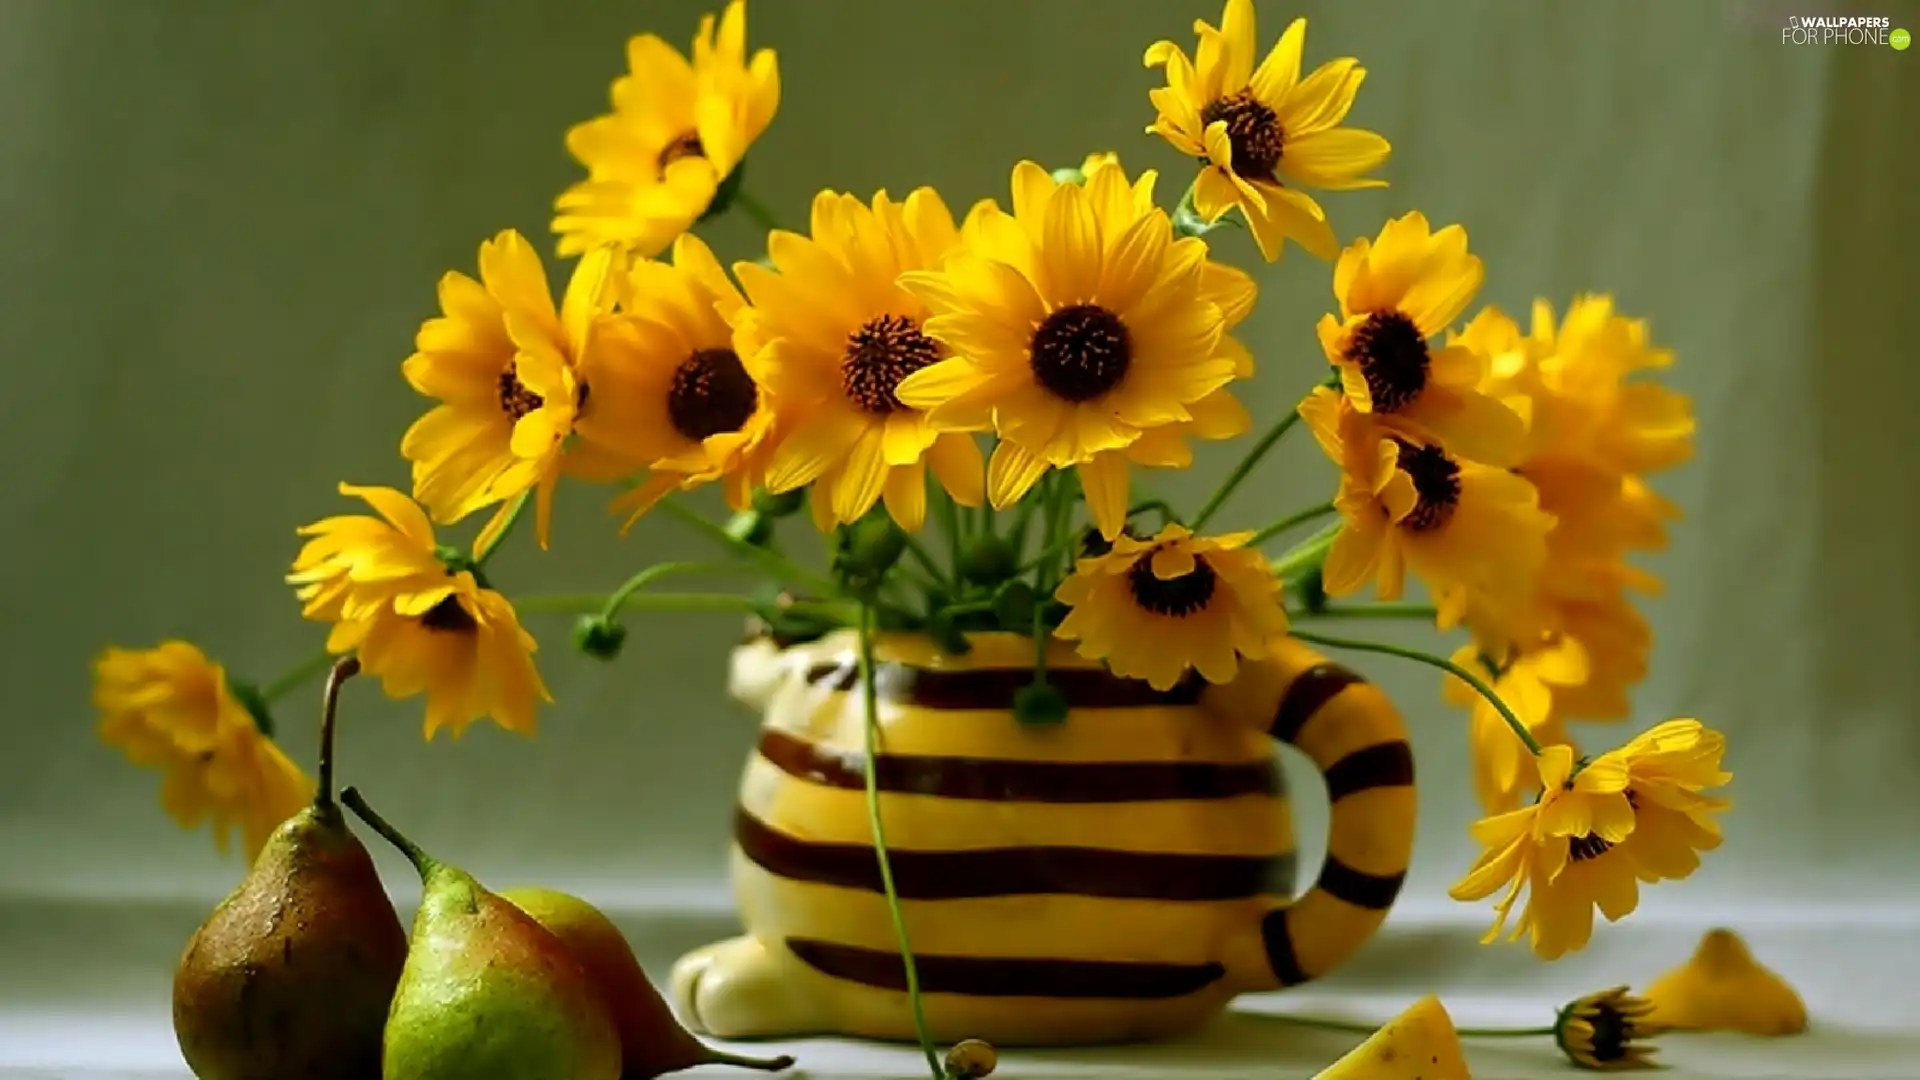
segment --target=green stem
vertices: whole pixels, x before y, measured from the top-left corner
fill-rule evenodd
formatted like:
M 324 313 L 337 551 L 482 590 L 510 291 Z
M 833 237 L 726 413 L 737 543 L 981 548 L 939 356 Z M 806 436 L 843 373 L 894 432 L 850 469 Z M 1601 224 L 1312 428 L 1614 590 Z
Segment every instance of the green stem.
M 507 512 L 506 520 L 485 547 L 475 551 L 472 560 L 476 568 L 483 568 L 492 555 L 498 550 L 501 544 L 514 529 L 521 517 L 522 513 L 534 492 L 530 488 L 516 497 Z
M 1259 530 L 1248 543 L 1247 547 L 1258 547 L 1274 537 L 1289 531 L 1303 524 L 1316 520 L 1336 512 L 1335 504 L 1328 502 L 1292 514 Z
M 441 865 L 368 805 L 355 787 L 348 787 L 340 793 L 340 800 L 369 826 L 402 853 L 416 869 L 423 880 Z
M 661 501 L 660 507 L 748 561 L 756 563 L 772 575 L 791 584 L 800 584 L 822 596 L 830 596 L 837 592 L 837 586 L 827 578 L 803 567 L 781 554 L 747 542 L 728 533 L 724 527 L 669 498 Z
M 948 576 L 922 544 L 912 535 L 901 531 L 907 551 L 926 572 L 933 582 L 939 582 Z M 957 579 L 957 561 L 956 559 L 954 574 Z
M 302 685 L 310 679 L 332 668 L 334 656 L 323 649 L 303 660 L 261 689 L 260 695 L 264 702 L 270 703 Z
M 1290 411 L 1266 431 L 1217 489 L 1194 518 L 1191 527 L 1196 533 L 1201 530 L 1263 458 L 1301 418 L 1297 408 Z
M 1365 1021 L 1352 1021 L 1285 1014 L 1258 1014 L 1264 1018 L 1297 1026 L 1322 1030 L 1363 1034 L 1372 1034 L 1382 1027 L 1381 1023 Z M 1549 1037 L 1555 1034 L 1554 1027 L 1538 1028 L 1455 1028 L 1458 1036 L 1481 1038 L 1523 1037 Z
M 678 573 L 701 572 L 725 572 L 728 568 L 693 562 L 673 562 L 646 567 L 632 575 L 607 597 L 605 604 L 599 614 L 603 620 L 613 620 L 627 604 L 634 594 L 655 580 Z
M 1275 577 L 1289 578 L 1295 573 L 1324 559 L 1342 527 L 1341 523 L 1336 522 L 1329 525 L 1307 540 L 1288 551 L 1271 564 Z
M 737 206 L 760 227 L 770 232 L 781 229 L 781 225 L 773 213 L 742 186 L 736 189 L 733 196 L 733 205 Z
M 1158 512 L 1162 519 L 1162 527 L 1168 524 L 1180 524 L 1180 518 L 1176 510 L 1164 500 L 1158 499 L 1150 499 L 1136 504 L 1128 509 L 1127 515 L 1129 519 L 1148 512 Z
M 1466 683 L 1491 704 L 1530 752 L 1537 756 L 1543 752 L 1542 747 L 1501 698 L 1478 676 L 1446 659 L 1416 650 L 1385 643 L 1328 636 L 1294 629 L 1289 631 L 1291 636 L 1301 641 L 1338 649 L 1346 649 L 1399 657 L 1442 670 Z
M 952 581 L 957 589 L 962 579 L 963 541 L 960 507 L 942 487 L 935 495 L 939 510 L 941 528 L 946 536 Z
M 873 652 L 874 621 L 872 608 L 862 605 L 859 618 L 859 662 L 865 722 L 865 793 L 866 807 L 885 898 L 904 967 L 906 986 L 918 1041 L 925 1055 L 934 1080 L 945 1080 L 945 1073 L 927 1030 L 918 976 L 885 842 L 877 779 L 877 756 L 880 742 L 875 667 Z
M 619 610 L 697 612 L 723 612 L 751 614 L 759 610 L 759 605 L 750 597 L 728 594 L 674 593 L 654 593 L 628 596 L 619 606 Z M 517 598 L 513 602 L 517 612 L 531 614 L 599 614 L 613 609 L 604 594 L 550 594 Z
M 1433 606 L 1407 603 L 1373 603 L 1349 605 L 1330 605 L 1318 611 L 1305 611 L 1289 614 L 1293 618 L 1314 619 L 1402 619 L 1431 621 L 1437 617 L 1437 611 Z

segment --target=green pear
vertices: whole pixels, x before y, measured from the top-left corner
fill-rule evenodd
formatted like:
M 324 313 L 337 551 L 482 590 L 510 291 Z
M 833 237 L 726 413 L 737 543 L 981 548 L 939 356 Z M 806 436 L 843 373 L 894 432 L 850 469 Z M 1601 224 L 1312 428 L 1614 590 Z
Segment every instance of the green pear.
M 414 923 L 407 961 L 385 1026 L 383 1080 L 620 1080 L 622 1055 L 620 1037 L 611 1012 L 568 947 L 525 912 L 490 891 L 463 870 L 434 860 L 373 810 L 354 788 L 347 788 L 340 799 L 408 858 L 420 874 L 424 892 Z
M 583 899 L 558 891 L 532 887 L 504 890 L 499 895 L 528 914 L 560 940 L 577 959 L 611 1011 L 620 1034 L 623 1054 L 623 1080 L 646 1080 L 702 1065 L 724 1065 L 762 1071 L 780 1071 L 795 1063 L 791 1056 L 764 1058 L 738 1055 L 711 1048 L 683 1029 L 641 967 L 622 933 L 601 911 Z
M 173 986 L 173 1020 L 178 1046 L 199 1080 L 366 1080 L 379 1076 L 383 1027 L 406 957 L 406 934 L 366 849 L 353 834 L 332 794 L 332 746 L 339 686 L 359 669 L 350 657 L 336 665 L 327 683 L 322 714 L 317 791 L 314 801 L 271 833 L 243 880 L 190 938 L 176 971 Z

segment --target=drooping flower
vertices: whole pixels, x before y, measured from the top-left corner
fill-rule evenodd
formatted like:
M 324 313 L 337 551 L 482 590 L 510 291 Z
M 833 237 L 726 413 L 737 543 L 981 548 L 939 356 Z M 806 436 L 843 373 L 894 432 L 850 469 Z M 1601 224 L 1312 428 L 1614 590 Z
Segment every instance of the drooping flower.
M 1647 1041 L 1652 1032 L 1646 1018 L 1653 1008 L 1649 1002 L 1630 995 L 1626 986 L 1620 986 L 1579 998 L 1565 1006 L 1556 1017 L 1554 1036 L 1556 1044 L 1574 1065 L 1590 1070 L 1609 1071 L 1651 1068 L 1655 1048 Z
M 1563 688 L 1580 686 L 1588 678 L 1588 657 L 1578 640 L 1566 639 L 1547 643 L 1535 650 L 1512 657 L 1496 671 L 1474 645 L 1460 647 L 1451 658 L 1452 662 L 1481 678 L 1541 745 L 1572 745 L 1572 740 L 1555 708 L 1555 697 Z M 1442 693 L 1448 702 L 1469 708 L 1469 740 L 1474 763 L 1475 788 L 1485 812 L 1494 815 L 1517 807 L 1539 777 L 1530 760 L 1531 754 L 1495 707 L 1466 682 L 1446 675 Z
M 1192 59 L 1173 41 L 1158 41 L 1146 51 L 1145 64 L 1165 71 L 1167 86 L 1149 92 L 1157 115 L 1147 132 L 1157 133 L 1181 151 L 1204 161 L 1194 192 L 1194 209 L 1210 223 L 1237 206 L 1245 217 L 1265 259 L 1274 261 L 1288 237 L 1322 259 L 1331 259 L 1339 246 L 1322 207 L 1300 187 L 1340 190 L 1385 186 L 1385 181 L 1366 175 L 1386 161 L 1391 149 L 1386 140 L 1374 132 L 1342 126 L 1366 73 L 1352 57 L 1333 60 L 1300 77 L 1307 20 L 1295 19 L 1256 69 L 1258 38 L 1252 0 L 1227 0 L 1219 28 L 1197 21 L 1198 47 Z
M 1659 1030 L 1736 1031 L 1755 1036 L 1784 1036 L 1804 1031 L 1808 1022 L 1806 1007 L 1797 992 L 1778 974 L 1759 962 L 1738 935 L 1726 928 L 1715 928 L 1704 935 L 1690 959 L 1651 982 L 1644 995 L 1651 1009 L 1645 1023 Z
M 592 478 L 612 479 L 643 468 L 648 476 L 613 502 L 614 509 L 627 513 L 627 527 L 669 493 L 719 481 L 732 507 L 743 510 L 749 503 L 773 420 L 764 388 L 764 370 L 750 329 L 733 325 L 746 303 L 704 242 L 689 234 L 675 241 L 672 263 L 643 259 L 632 264 L 623 312 L 606 322 L 586 372 L 595 394 L 591 419 L 611 452 Z
M 1180 525 L 1170 524 L 1149 541 L 1120 534 L 1106 554 L 1079 560 L 1075 571 L 1054 594 L 1070 610 L 1054 635 L 1077 643 L 1081 656 L 1102 661 L 1117 675 L 1144 679 L 1156 689 L 1170 689 L 1190 669 L 1214 684 L 1230 681 L 1238 670 L 1239 657 L 1260 654 L 1288 626 L 1279 588 L 1265 556 L 1246 545 L 1252 532 L 1199 538 Z
M 1469 252 L 1465 229 L 1454 224 L 1435 231 L 1417 210 L 1387 223 L 1375 240 L 1357 239 L 1341 253 L 1333 279 L 1340 316 L 1323 315 L 1316 329 L 1326 357 L 1339 373 L 1345 394 L 1356 410 L 1371 415 L 1385 427 L 1413 440 L 1435 442 L 1453 455 L 1496 466 L 1512 465 L 1526 435 L 1523 419 L 1500 400 L 1480 390 L 1487 364 L 1482 353 L 1459 343 L 1441 344 L 1431 341 L 1452 325 L 1478 290 L 1485 273 L 1480 259 Z
M 1437 595 L 1464 589 L 1491 612 L 1525 613 L 1545 552 L 1545 534 L 1551 522 L 1539 509 L 1532 485 L 1506 471 L 1454 456 L 1439 444 L 1415 441 L 1386 428 L 1334 389 L 1320 386 L 1298 408 L 1322 449 L 1343 471 L 1335 504 L 1343 519 L 1322 568 L 1324 586 L 1329 595 L 1348 595 L 1372 581 L 1381 600 L 1400 597 L 1409 569 Z
M 589 174 L 558 197 L 553 228 L 560 236 L 559 254 L 572 255 L 609 243 L 640 257 L 658 256 L 709 209 L 722 186 L 740 167 L 748 149 L 770 124 L 779 106 L 780 88 L 776 54 L 765 48 L 747 58 L 745 0 L 731 0 L 717 24 L 712 14 L 703 16 L 693 44 L 692 62 L 655 34 L 632 37 L 627 46 L 629 72 L 612 83 L 612 112 L 571 128 L 565 140 L 569 150 Z
M 535 730 L 537 702 L 552 700 L 534 664 L 535 639 L 520 626 L 514 607 L 505 597 L 482 584 L 473 568 L 443 563 L 427 516 L 399 491 L 341 483 L 340 494 L 364 499 L 380 516 L 330 516 L 298 530 L 307 538 L 286 580 L 296 586 L 306 619 L 333 623 L 326 646 L 334 654 L 356 653 L 365 672 L 378 677 L 389 698 L 426 694 L 425 735 L 430 739 L 443 727 L 458 735 L 473 721 L 488 716 L 507 729 L 531 735 Z
M 453 523 L 490 504 L 501 507 L 481 532 L 484 547 L 508 521 L 513 498 L 534 490 L 540 546 L 547 547 L 553 495 L 571 442 L 592 446 L 582 418 L 589 392 L 579 368 L 596 324 L 614 303 L 613 252 L 604 248 L 587 253 L 575 267 L 558 311 L 537 253 L 518 233 L 508 229 L 480 246 L 480 282 L 452 271 L 438 285 L 443 315 L 426 321 L 417 333 L 415 353 L 403 364 L 403 374 L 417 391 L 441 402 L 409 427 L 402 440 L 402 453 L 412 464 L 414 496 L 442 524 Z
M 905 378 L 894 395 L 947 430 L 993 430 L 1002 438 L 987 471 L 988 498 L 997 509 L 1019 500 L 1051 468 L 1077 467 L 1090 513 L 1105 536 L 1117 536 L 1125 519 L 1129 477 L 1125 452 L 1146 430 L 1197 420 L 1194 406 L 1234 380 L 1245 351 L 1228 341 L 1222 305 L 1207 297 L 1206 244 L 1196 238 L 1173 240 L 1167 214 L 1153 206 L 1151 172 L 1129 186 L 1119 166 L 1096 167 L 1082 184 L 1058 183 L 1036 164 L 1023 161 L 1013 173 L 1013 213 L 978 207 L 963 230 L 969 247 L 951 256 L 941 270 L 906 273 L 901 282 L 924 301 L 931 314 L 924 331 L 954 354 Z
M 210 819 L 216 844 L 223 853 L 228 850 L 230 833 L 238 828 L 245 857 L 251 862 L 273 830 L 311 801 L 315 784 L 261 729 L 234 691 L 223 668 L 190 643 L 173 639 L 147 651 L 110 648 L 95 660 L 93 700 L 102 715 L 98 733 L 106 743 L 119 747 L 134 764 L 157 768 L 162 774 L 161 806 L 185 829 Z
M 1721 837 L 1715 817 L 1728 803 L 1703 792 L 1724 785 L 1731 777 L 1719 767 L 1725 739 L 1692 720 L 1674 720 L 1660 725 L 1578 769 L 1570 746 L 1547 746 L 1537 760 L 1543 795 L 1533 805 L 1481 820 L 1472 831 L 1485 852 L 1450 893 L 1456 900 L 1481 900 L 1504 888 L 1487 941 L 1497 939 L 1522 896 L 1526 899 L 1511 936 L 1529 935 L 1534 953 L 1549 961 L 1584 946 L 1590 938 L 1595 907 L 1611 922 L 1627 916 L 1639 905 L 1638 883 L 1685 878 L 1699 865 L 1699 852 L 1718 847 Z
M 814 200 L 808 237 L 777 231 L 769 238 L 770 267 L 744 262 L 734 267 L 753 306 L 745 318 L 764 345 L 760 356 L 783 437 L 767 466 L 766 487 L 775 494 L 811 485 L 815 521 L 823 530 L 860 520 L 883 496 L 889 513 L 905 530 L 916 531 L 926 519 L 928 470 L 961 505 L 978 506 L 984 497 L 985 461 L 972 434 L 938 429 L 924 411 L 903 404 L 895 390 L 906 377 L 952 356 L 949 348 L 926 334 L 927 307 L 899 283 L 904 273 L 938 269 L 960 241 L 949 209 L 932 188 L 920 188 L 898 203 L 881 191 L 867 204 L 853 196 L 824 190 Z

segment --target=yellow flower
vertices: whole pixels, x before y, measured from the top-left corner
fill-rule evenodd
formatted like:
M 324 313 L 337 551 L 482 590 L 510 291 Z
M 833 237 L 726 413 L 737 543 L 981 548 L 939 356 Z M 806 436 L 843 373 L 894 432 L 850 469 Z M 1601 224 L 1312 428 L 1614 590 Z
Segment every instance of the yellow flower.
M 640 484 L 613 502 L 615 508 L 629 513 L 628 527 L 669 492 L 722 481 L 730 504 L 739 510 L 748 506 L 762 450 L 773 427 L 752 335 L 734 326 L 746 303 L 704 243 L 688 234 L 675 241 L 672 263 L 637 260 L 630 270 L 624 311 L 602 324 L 596 349 L 584 371 L 594 391 L 590 404 L 595 423 L 604 425 L 604 443 L 613 450 L 594 478 L 611 479 L 644 467 L 650 473 Z
M 1070 609 L 1053 635 L 1079 644 L 1078 652 L 1088 659 L 1101 659 L 1117 675 L 1143 679 L 1158 690 L 1167 690 L 1192 668 L 1209 682 L 1229 682 L 1240 668 L 1240 657 L 1257 653 L 1286 630 L 1286 615 L 1273 571 L 1258 548 L 1245 548 L 1253 532 L 1234 532 L 1225 536 L 1196 536 L 1180 525 L 1168 525 L 1149 541 L 1121 534 L 1110 552 L 1082 560 L 1053 595 Z
M 774 494 L 811 484 L 815 522 L 824 530 L 861 519 L 883 496 L 889 513 L 905 530 L 918 530 L 926 517 L 928 468 L 959 503 L 977 507 L 983 498 L 985 463 L 973 435 L 935 428 L 924 411 L 904 405 L 894 392 L 905 378 L 950 356 L 950 350 L 926 334 L 927 306 L 899 284 L 902 273 L 937 269 L 960 241 L 951 213 L 934 189 L 920 188 L 898 203 L 879 192 L 869 206 L 853 196 L 823 190 L 813 201 L 809 237 L 777 231 L 768 238 L 771 268 L 743 261 L 734 268 L 753 306 L 744 318 L 764 345 L 759 355 L 784 439 L 770 455 L 765 483 Z
M 326 647 L 335 654 L 357 653 L 363 671 L 379 677 L 387 696 L 397 699 L 426 694 L 425 736 L 430 739 L 444 726 L 458 736 L 472 721 L 488 716 L 507 729 L 530 735 L 536 729 L 536 702 L 552 700 L 532 660 L 538 644 L 520 625 L 512 605 L 504 596 L 482 585 L 472 569 L 447 567 L 438 554 L 432 527 L 425 514 L 399 491 L 341 483 L 340 494 L 363 499 L 381 516 L 332 516 L 298 530 L 309 539 L 295 558 L 288 582 L 296 585 L 305 618 L 333 623 Z
M 131 762 L 159 769 L 163 775 L 161 805 L 185 829 L 211 818 L 216 846 L 227 852 L 230 832 L 237 825 L 245 854 L 250 862 L 275 828 L 302 808 L 314 795 L 314 782 L 264 734 L 227 681 L 225 671 L 188 642 L 174 640 L 148 650 L 107 649 L 95 662 L 93 700 L 102 715 L 99 731 L 103 741 L 121 748 Z
M 1425 581 L 1436 596 L 1465 589 L 1492 613 L 1524 614 L 1529 608 L 1531 591 L 1545 556 L 1545 535 L 1551 521 L 1538 509 L 1535 490 L 1524 480 L 1505 471 L 1453 456 L 1440 446 L 1395 435 L 1332 388 L 1320 386 L 1298 408 L 1322 448 L 1343 470 L 1335 504 L 1343 519 L 1323 566 L 1324 586 L 1330 595 L 1350 595 L 1371 580 L 1382 600 L 1400 597 L 1408 569 Z
M 1605 1071 L 1650 1068 L 1655 1048 L 1646 1041 L 1651 1032 L 1647 1017 L 1652 1008 L 1650 1002 L 1627 994 L 1627 987 L 1623 986 L 1579 998 L 1561 1010 L 1554 1025 L 1555 1043 L 1575 1065 L 1587 1069 Z
M 1454 224 L 1433 232 L 1423 214 L 1413 212 L 1386 223 L 1374 242 L 1361 237 L 1341 253 L 1334 275 L 1334 292 L 1340 307 L 1339 318 L 1324 314 L 1317 326 L 1318 337 L 1354 408 L 1377 418 L 1384 427 L 1415 440 L 1436 442 L 1456 456 L 1498 466 L 1512 465 L 1527 434 L 1523 420 L 1511 408 L 1479 389 L 1487 370 L 1486 356 L 1462 344 L 1430 342 L 1457 319 L 1480 287 L 1484 271 L 1480 258 L 1469 253 L 1464 229 Z
M 487 546 L 508 520 L 511 499 L 535 489 L 539 544 L 548 545 L 552 498 L 571 438 L 589 453 L 600 433 L 586 420 L 588 390 L 578 371 L 596 322 L 613 303 L 613 255 L 608 249 L 594 250 L 577 263 L 557 312 L 538 255 L 518 233 L 508 229 L 480 246 L 480 283 L 452 271 L 438 285 L 442 315 L 425 322 L 417 334 L 416 351 L 403 365 L 403 374 L 417 391 L 442 402 L 416 421 L 403 436 L 402 453 L 412 464 L 414 495 L 441 524 L 454 523 L 486 505 L 502 505 L 482 531 L 480 545 Z
M 764 48 L 747 59 L 745 3 L 732 0 L 716 25 L 713 15 L 704 15 L 694 41 L 692 62 L 655 34 L 638 35 L 627 43 L 629 72 L 614 81 L 611 93 L 612 112 L 576 126 L 566 134 L 567 147 L 589 174 L 557 198 L 553 229 L 560 235 L 559 254 L 573 255 L 609 243 L 643 257 L 658 255 L 708 210 L 721 186 L 739 167 L 750 145 L 766 130 L 779 106 L 780 86 L 775 52 Z
M 1452 662 L 1480 677 L 1542 745 L 1572 745 L 1572 740 L 1555 708 L 1555 697 L 1563 688 L 1581 686 L 1589 676 L 1587 654 L 1577 639 L 1543 642 L 1538 648 L 1512 657 L 1496 675 L 1476 645 L 1463 646 L 1452 655 Z M 1473 754 L 1476 791 L 1487 814 L 1515 809 L 1538 777 L 1529 760 L 1530 752 L 1489 701 L 1462 680 L 1446 675 L 1442 693 L 1448 702 L 1469 708 L 1469 739 Z
M 1662 975 L 1649 985 L 1645 994 L 1652 1011 L 1646 1022 L 1660 1030 L 1730 1030 L 1758 1036 L 1779 1036 L 1799 1033 L 1807 1027 L 1807 1011 L 1798 994 L 1782 977 L 1757 961 L 1737 934 L 1721 927 L 1707 932 L 1688 961 Z
M 1103 660 L 1116 675 L 1144 679 L 1156 689 L 1170 689 L 1191 668 L 1216 685 L 1233 679 L 1241 656 L 1259 653 L 1288 628 L 1278 585 L 1263 554 L 1244 547 L 1252 532 L 1197 538 L 1182 526 L 1169 524 L 1150 541 L 1119 535 L 1108 554 L 1079 560 L 1076 571 L 1059 588 L 1054 597 L 1071 608 L 1054 635 L 1078 643 L 1077 651 L 1088 659 Z
M 1610 296 L 1592 295 L 1577 297 L 1556 327 L 1551 305 L 1541 299 L 1533 307 L 1531 336 L 1547 354 L 1540 360 L 1540 378 L 1547 391 L 1578 407 L 1581 421 L 1566 438 L 1576 447 L 1623 473 L 1644 474 L 1679 465 L 1691 456 L 1695 423 L 1688 398 L 1657 383 L 1633 379 L 1636 375 L 1669 367 L 1674 359 L 1669 351 L 1652 347 L 1645 322 L 1618 316 Z
M 1208 297 L 1207 248 L 1198 238 L 1173 240 L 1167 215 L 1152 205 L 1153 173 L 1129 186 L 1119 166 L 1096 168 L 1083 184 L 1060 184 L 1030 161 L 1014 169 L 1012 215 L 989 205 L 975 210 L 964 229 L 969 248 L 950 257 L 942 270 L 905 273 L 901 280 L 932 312 L 924 331 L 955 354 L 909 376 L 895 388 L 895 397 L 946 430 L 994 429 L 1002 439 L 988 468 L 988 497 L 1000 509 L 1023 497 L 1049 468 L 1077 466 L 1090 513 L 1105 537 L 1117 537 L 1124 522 L 1129 485 L 1127 452 L 1145 430 L 1203 420 L 1201 402 L 1236 378 L 1246 351 L 1228 338 L 1222 304 Z M 1238 282 L 1250 305 L 1252 280 L 1242 275 Z
M 1159 134 L 1178 149 L 1205 162 L 1194 189 L 1194 209 L 1210 223 L 1238 206 L 1268 262 L 1277 259 L 1288 236 L 1320 258 L 1332 258 L 1339 245 L 1321 207 L 1300 186 L 1337 190 L 1385 186 L 1385 181 L 1366 176 L 1385 161 L 1391 150 L 1386 140 L 1373 132 L 1342 126 L 1366 73 L 1352 57 L 1333 60 L 1300 78 L 1306 19 L 1295 19 L 1256 69 L 1257 34 L 1252 0 L 1227 0 L 1220 28 L 1196 22 L 1199 43 L 1193 60 L 1172 41 L 1158 41 L 1146 51 L 1145 65 L 1164 69 L 1168 84 L 1149 93 L 1158 116 L 1147 132 Z
M 1638 905 L 1638 883 L 1685 878 L 1698 866 L 1698 852 L 1718 847 L 1721 833 L 1713 816 L 1728 804 L 1702 793 L 1731 779 L 1720 767 L 1725 738 L 1692 720 L 1673 720 L 1658 726 L 1576 770 L 1572 748 L 1549 745 L 1537 759 L 1542 795 L 1536 804 L 1481 820 L 1472 831 L 1485 852 L 1450 894 L 1457 900 L 1482 900 L 1505 886 L 1487 942 L 1498 937 L 1523 893 L 1527 899 L 1512 933 L 1513 940 L 1529 933 L 1535 954 L 1550 960 L 1583 947 L 1590 938 L 1595 907 L 1611 922 L 1629 915 Z

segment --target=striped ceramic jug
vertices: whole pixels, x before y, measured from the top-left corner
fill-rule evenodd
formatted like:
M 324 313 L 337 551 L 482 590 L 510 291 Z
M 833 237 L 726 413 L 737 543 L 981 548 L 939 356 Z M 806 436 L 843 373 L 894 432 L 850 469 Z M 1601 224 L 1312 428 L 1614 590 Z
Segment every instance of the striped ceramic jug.
M 876 641 L 879 736 L 876 775 L 882 824 L 932 1036 L 943 1043 L 974 1036 L 1002 1045 L 1084 1044 L 1159 1037 L 1202 1025 L 1238 993 L 1295 985 L 1331 970 L 1375 931 L 1400 888 L 1410 856 L 1416 814 L 1411 758 L 1400 715 L 1379 689 L 1289 639 L 1218 687 L 1191 680 L 1164 692 L 1113 675 L 1056 643 L 1047 660 L 1048 678 L 1071 703 L 1065 723 L 1034 727 L 1014 719 L 1012 696 L 1032 679 L 1031 639 L 983 633 L 958 657 L 913 634 Z M 765 716 L 738 794 L 731 871 L 745 934 L 686 954 L 671 972 L 671 998 L 688 1025 L 722 1039 L 829 1033 L 898 1040 L 915 1036 L 905 977 L 875 855 L 868 806 L 857 639 L 845 632 L 789 648 L 762 637 L 735 650 L 731 691 Z M 1294 898 L 1294 838 L 1274 740 L 1300 747 L 1322 770 L 1332 803 L 1329 852 L 1310 891 Z

